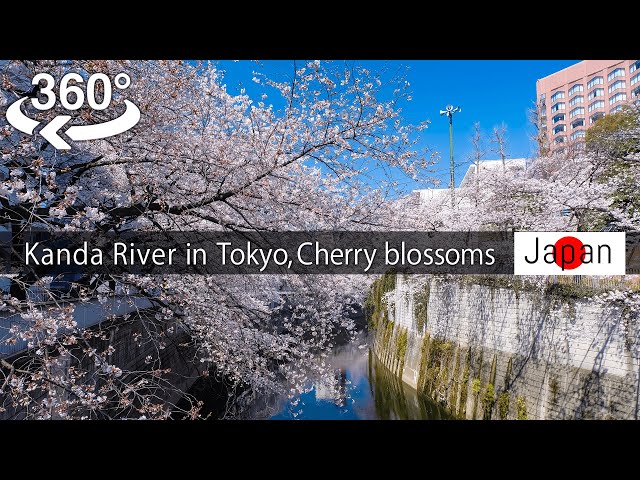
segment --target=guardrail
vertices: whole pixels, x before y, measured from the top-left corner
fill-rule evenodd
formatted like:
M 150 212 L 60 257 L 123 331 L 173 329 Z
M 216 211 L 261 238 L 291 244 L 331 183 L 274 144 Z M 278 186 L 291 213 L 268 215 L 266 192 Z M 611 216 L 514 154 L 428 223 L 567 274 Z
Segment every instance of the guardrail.
M 114 316 L 120 316 L 147 308 L 152 307 L 152 302 L 145 297 L 135 295 L 107 297 L 105 301 L 101 302 L 95 297 L 86 301 L 75 300 L 56 303 L 62 306 L 73 303 L 75 307 L 73 313 L 73 318 L 78 328 L 82 329 L 94 326 Z M 10 333 L 10 328 L 15 327 L 27 329 L 32 321 L 24 318 L 22 313 L 0 316 L 0 358 L 14 355 L 29 348 L 27 340 L 20 340 Z M 45 308 L 55 302 L 46 302 L 47 304 L 39 303 L 37 308 Z
M 596 276 L 579 276 L 559 275 L 537 276 L 517 276 L 510 274 L 502 274 L 480 275 L 471 274 L 469 275 L 460 275 L 460 279 L 466 279 L 468 283 L 488 284 L 497 286 L 503 284 L 507 287 L 513 283 L 525 282 L 542 286 L 546 284 L 551 285 L 555 284 L 586 287 L 594 290 L 603 292 L 614 289 L 627 290 L 640 292 L 640 275 Z
M 603 276 L 604 277 L 594 276 L 563 276 L 551 275 L 547 277 L 547 283 L 552 284 L 580 285 L 592 288 L 597 290 L 601 289 L 606 290 L 618 288 L 625 289 L 640 290 L 640 275 Z

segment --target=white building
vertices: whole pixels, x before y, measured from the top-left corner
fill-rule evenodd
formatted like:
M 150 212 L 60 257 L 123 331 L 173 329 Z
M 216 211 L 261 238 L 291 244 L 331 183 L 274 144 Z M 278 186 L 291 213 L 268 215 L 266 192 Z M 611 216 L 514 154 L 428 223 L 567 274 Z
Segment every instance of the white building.
M 421 202 L 433 202 L 448 201 L 450 193 L 450 188 L 430 188 L 426 189 L 415 190 L 413 193 L 418 194 Z M 515 159 L 504 159 L 504 168 L 515 176 L 522 174 L 526 169 L 526 159 L 521 158 Z M 455 193 L 461 190 L 472 186 L 478 167 L 474 161 L 468 168 L 459 186 L 455 188 Z M 489 172 L 493 171 L 497 172 L 503 168 L 503 162 L 500 158 L 495 160 L 481 160 L 479 163 L 479 168 L 481 172 Z

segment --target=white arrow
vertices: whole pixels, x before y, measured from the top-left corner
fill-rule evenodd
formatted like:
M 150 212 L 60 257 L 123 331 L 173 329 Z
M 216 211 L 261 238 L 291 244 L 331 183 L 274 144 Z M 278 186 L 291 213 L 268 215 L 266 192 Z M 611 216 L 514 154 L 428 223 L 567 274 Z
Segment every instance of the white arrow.
M 13 103 L 6 111 L 6 117 L 8 121 L 13 127 L 22 132 L 32 135 L 35 127 L 40 123 L 27 117 L 21 112 L 21 105 L 29 98 L 25 97 Z
M 66 135 L 74 141 L 95 140 L 110 137 L 124 132 L 130 129 L 140 121 L 141 115 L 139 108 L 129 100 L 125 100 L 126 111 L 118 118 L 100 124 L 72 126 L 66 131 Z M 22 132 L 32 135 L 39 122 L 28 117 L 21 111 L 21 106 L 29 98 L 25 97 L 16 101 L 7 109 L 6 118 L 13 127 Z M 72 147 L 56 133 L 70 120 L 71 116 L 67 115 L 58 115 L 40 130 L 40 134 L 55 148 L 59 150 L 67 150 Z
M 40 130 L 40 135 L 44 138 L 55 148 L 59 150 L 67 150 L 71 148 L 69 144 L 62 139 L 57 133 L 70 119 L 72 117 L 68 115 L 58 115 Z
M 134 126 L 139 122 L 141 115 L 140 111 L 137 106 L 128 100 L 125 100 L 126 110 L 120 117 L 100 124 L 88 125 L 72 126 L 66 131 L 66 135 L 74 141 L 81 141 L 107 138 L 125 132 Z

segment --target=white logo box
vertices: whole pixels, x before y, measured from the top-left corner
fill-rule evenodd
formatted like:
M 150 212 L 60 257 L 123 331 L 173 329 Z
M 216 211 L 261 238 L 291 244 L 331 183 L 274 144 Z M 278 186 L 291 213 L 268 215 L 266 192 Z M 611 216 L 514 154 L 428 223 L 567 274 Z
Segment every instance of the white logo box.
M 514 232 L 514 275 L 625 275 L 625 259 L 626 255 L 625 232 Z M 545 254 L 551 251 L 550 247 L 545 249 L 548 244 L 554 245 L 560 239 L 567 236 L 577 238 L 585 245 L 591 246 L 593 250 L 592 263 L 584 263 L 573 269 L 563 269 L 555 262 L 550 264 L 545 262 Z M 527 263 L 525 257 L 530 261 L 535 261 L 537 256 L 535 263 Z M 605 247 L 610 246 L 610 264 L 609 261 L 609 250 Z M 576 251 L 576 255 L 580 255 L 583 251 Z

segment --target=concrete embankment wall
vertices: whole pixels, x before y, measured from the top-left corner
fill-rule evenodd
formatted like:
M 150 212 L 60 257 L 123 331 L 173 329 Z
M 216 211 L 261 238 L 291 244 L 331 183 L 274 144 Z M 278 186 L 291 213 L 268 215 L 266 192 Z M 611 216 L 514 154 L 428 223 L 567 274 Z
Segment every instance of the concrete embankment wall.
M 453 413 L 462 418 L 522 419 L 589 418 L 637 419 L 639 414 L 640 334 L 634 312 L 628 312 L 622 304 L 597 302 L 592 295 L 582 298 L 569 288 L 545 289 L 527 288 L 517 281 L 475 283 L 464 276 L 454 276 L 447 279 L 398 275 L 393 279 L 383 277 L 368 299 L 368 307 L 375 330 L 374 352 L 393 372 L 419 391 L 446 405 Z

